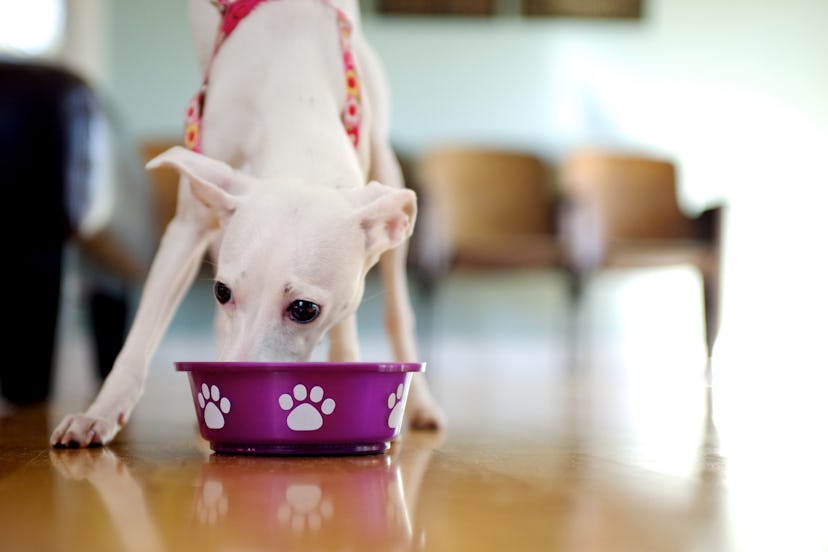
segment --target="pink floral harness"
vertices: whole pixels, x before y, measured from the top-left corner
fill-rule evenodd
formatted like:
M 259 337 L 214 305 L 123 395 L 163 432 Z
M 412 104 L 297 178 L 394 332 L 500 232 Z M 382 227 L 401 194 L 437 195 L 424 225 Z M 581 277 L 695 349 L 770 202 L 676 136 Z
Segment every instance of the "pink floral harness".
M 186 147 L 196 152 L 202 152 L 202 113 L 212 64 L 219 49 L 241 21 L 260 4 L 270 0 L 214 0 L 222 18 L 218 31 L 212 55 L 205 72 L 202 84 L 197 92 L 188 104 L 186 114 L 184 141 Z M 360 126 L 362 110 L 359 80 L 351 43 L 352 24 L 345 14 L 328 0 L 321 0 L 335 10 L 337 17 L 337 24 L 344 69 L 346 86 L 346 100 L 342 115 L 343 126 L 354 147 L 358 147 L 360 136 Z

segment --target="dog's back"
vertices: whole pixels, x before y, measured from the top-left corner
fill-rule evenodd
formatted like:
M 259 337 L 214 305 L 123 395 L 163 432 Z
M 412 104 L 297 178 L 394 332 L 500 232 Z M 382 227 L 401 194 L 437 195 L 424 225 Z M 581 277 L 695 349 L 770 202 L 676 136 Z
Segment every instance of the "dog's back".
M 357 13 L 355 2 L 338 2 L 298 0 L 263 0 L 237 25 L 244 32 L 234 32 L 215 49 L 218 10 L 208 2 L 191 0 L 195 41 L 200 60 L 209 74 L 204 105 L 204 153 L 261 177 L 290 174 L 307 178 L 315 169 L 324 169 L 327 173 L 319 175 L 321 180 L 348 179 L 351 186 L 365 184 L 369 142 L 357 143 L 357 159 L 340 151 L 353 146 L 338 129 L 345 110 L 347 79 L 343 56 L 358 57 L 344 52 L 337 22 L 337 5 L 341 5 L 346 18 Z M 366 87 L 360 87 L 360 125 L 369 127 L 372 111 Z M 362 44 L 354 21 L 349 20 L 357 43 Z M 332 166 L 331 159 L 340 160 L 339 166 Z M 359 67 L 359 58 L 353 61 Z

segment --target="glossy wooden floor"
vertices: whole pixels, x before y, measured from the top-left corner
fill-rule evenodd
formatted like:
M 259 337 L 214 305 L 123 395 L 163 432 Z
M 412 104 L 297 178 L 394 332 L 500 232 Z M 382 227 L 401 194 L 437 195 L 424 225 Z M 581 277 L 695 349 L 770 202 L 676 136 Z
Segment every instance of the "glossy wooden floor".
M 789 387 L 761 372 L 745 381 L 738 354 L 719 367 L 712 388 L 705 383 L 701 335 L 647 340 L 633 329 L 582 338 L 582 346 L 567 350 L 562 342 L 526 340 L 502 330 L 500 338 L 466 342 L 461 334 L 434 342 L 430 379 L 451 423 L 447 431 L 435 433 L 406 432 L 385 455 L 330 458 L 243 457 L 213 454 L 197 434 L 185 377 L 169 369 L 153 369 L 147 393 L 126 429 L 111 446 L 89 450 L 52 450 L 46 445 L 50 427 L 64 411 L 82 406 L 87 397 L 66 392 L 49 405 L 5 412 L 0 420 L 0 549 L 8 551 L 367 550 L 762 551 L 828 551 L 828 454 L 824 389 L 806 380 L 796 364 L 785 367 L 799 379 Z

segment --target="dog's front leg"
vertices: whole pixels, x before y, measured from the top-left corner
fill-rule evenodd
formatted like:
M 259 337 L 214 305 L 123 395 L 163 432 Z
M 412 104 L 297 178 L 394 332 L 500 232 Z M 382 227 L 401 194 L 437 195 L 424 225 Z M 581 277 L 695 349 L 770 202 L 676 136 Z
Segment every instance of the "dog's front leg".
M 66 415 L 52 434 L 50 441 L 53 446 L 79 446 L 100 445 L 108 443 L 125 423 L 143 391 L 149 363 L 175 311 L 198 271 L 207 246 L 217 230 L 216 226 L 187 212 L 185 217 L 178 213 L 167 228 L 150 269 L 134 321 L 126 341 L 98 395 L 86 412 Z
M 416 362 L 420 361 L 417 350 L 414 313 L 410 298 L 406 267 L 407 263 L 408 243 L 404 243 L 384 253 L 379 260 L 385 298 L 385 324 L 396 360 L 403 362 Z M 445 417 L 432 395 L 424 376 L 418 373 L 412 380 L 406 407 L 406 414 L 409 426 L 420 429 L 437 429 L 445 426 Z M 405 186 L 399 163 L 388 141 L 382 134 L 378 133 L 374 138 L 372 153 L 372 177 L 391 186 L 401 188 Z
M 410 300 L 405 268 L 407 251 L 406 243 L 385 253 L 380 260 L 380 266 L 385 294 L 385 323 L 391 342 L 395 358 L 399 361 L 408 362 L 418 362 L 415 334 L 415 320 Z M 423 374 L 416 374 L 412 380 L 406 407 L 406 415 L 410 426 L 419 429 L 438 429 L 445 426 L 444 415 L 433 397 Z
M 358 344 L 356 314 L 352 314 L 344 320 L 332 327 L 328 334 L 329 347 L 328 354 L 329 361 L 336 362 L 354 362 L 359 360 L 359 348 Z

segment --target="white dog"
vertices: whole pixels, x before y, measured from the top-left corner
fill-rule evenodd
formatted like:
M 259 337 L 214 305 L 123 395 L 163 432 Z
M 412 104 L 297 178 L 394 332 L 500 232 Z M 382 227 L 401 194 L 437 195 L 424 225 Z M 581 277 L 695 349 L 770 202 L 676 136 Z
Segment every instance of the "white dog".
M 406 244 L 416 220 L 416 195 L 404 187 L 400 169 L 388 140 L 388 92 L 378 59 L 360 33 L 357 0 L 220 0 L 216 5 L 205 0 L 190 0 L 191 22 L 206 81 L 190 105 L 185 142 L 190 148 L 174 147 L 148 163 L 148 168 L 170 166 L 182 173 L 176 213 L 166 230 L 149 273 L 132 328 L 107 380 L 86 412 L 66 416 L 51 434 L 53 446 L 83 446 L 108 443 L 125 423 L 143 391 L 150 360 L 211 244 L 216 258 L 217 335 L 220 360 L 306 361 L 327 334 L 330 360 L 358 361 L 355 314 L 362 298 L 366 273 L 379 261 L 385 290 L 386 324 L 397 361 L 418 361 L 405 269 Z M 414 376 L 406 414 L 413 427 L 440 427 L 443 418 L 421 375 Z

